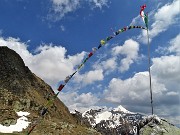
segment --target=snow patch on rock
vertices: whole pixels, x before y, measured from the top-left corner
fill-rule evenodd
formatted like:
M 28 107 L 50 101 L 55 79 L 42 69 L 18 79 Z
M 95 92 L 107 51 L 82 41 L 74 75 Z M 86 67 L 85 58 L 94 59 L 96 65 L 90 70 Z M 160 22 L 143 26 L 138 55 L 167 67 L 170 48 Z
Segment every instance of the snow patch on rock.
M 15 125 L 5 126 L 4 126 L 0 124 L 0 133 L 7 133 L 20 132 L 24 129 L 26 129 L 30 123 L 29 121 L 28 123 L 28 120 L 25 116 L 29 115 L 31 113 L 25 112 L 19 111 L 21 112 L 16 112 L 20 117 L 21 118 L 17 119 L 17 123 Z

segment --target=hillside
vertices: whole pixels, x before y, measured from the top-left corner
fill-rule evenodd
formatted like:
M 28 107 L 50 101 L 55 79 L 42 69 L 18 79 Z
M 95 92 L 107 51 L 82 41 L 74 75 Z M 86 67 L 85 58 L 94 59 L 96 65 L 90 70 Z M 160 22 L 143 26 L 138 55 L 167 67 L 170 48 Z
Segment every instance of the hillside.
M 12 50 L 7 47 L 0 47 L 0 117 L 0 124 L 6 126 L 12 125 L 16 124 L 19 117 L 16 112 L 21 111 L 31 113 L 27 117 L 30 123 L 28 128 L 17 134 L 24 134 L 34 121 L 35 122 L 39 117 L 41 111 L 43 107 L 51 97 L 55 95 L 51 87 L 47 84 L 41 79 L 31 72 L 27 66 L 26 67 L 24 63 L 20 56 L 16 52 Z M 52 106 L 49 108 L 47 113 L 32 132 L 32 135 L 41 135 L 39 134 L 47 135 L 45 134 L 52 135 L 61 135 L 65 134 L 66 135 L 71 134 L 76 135 L 80 134 L 87 135 L 94 135 L 99 134 L 95 130 L 91 129 L 79 124 L 77 120 L 71 115 L 67 107 L 57 98 L 56 99 Z

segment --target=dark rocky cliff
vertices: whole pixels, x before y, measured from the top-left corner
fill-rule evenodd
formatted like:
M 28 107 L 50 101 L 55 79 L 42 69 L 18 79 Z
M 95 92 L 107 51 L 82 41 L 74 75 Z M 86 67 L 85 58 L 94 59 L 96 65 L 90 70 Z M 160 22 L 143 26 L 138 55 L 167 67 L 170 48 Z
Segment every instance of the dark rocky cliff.
M 27 66 L 26 67 L 24 63 L 20 56 L 16 52 L 12 50 L 7 47 L 0 47 L 0 117 L 0 124 L 8 126 L 11 124 L 15 124 L 18 117 L 16 113 L 18 111 L 25 111 L 30 113 L 28 120 L 32 122 L 36 120 L 40 116 L 40 112 L 45 104 L 46 104 L 49 98 L 55 95 L 51 87 L 47 84 L 41 79 L 31 72 Z M 43 120 L 35 129 L 32 133 L 32 135 L 48 134 L 57 135 L 67 135 L 73 135 L 80 134 L 84 135 L 93 134 L 93 135 L 98 134 L 95 130 L 90 129 L 84 126 L 79 125 L 74 117 L 70 113 L 67 107 L 57 98 L 56 99 L 52 106 L 48 108 L 48 111 Z

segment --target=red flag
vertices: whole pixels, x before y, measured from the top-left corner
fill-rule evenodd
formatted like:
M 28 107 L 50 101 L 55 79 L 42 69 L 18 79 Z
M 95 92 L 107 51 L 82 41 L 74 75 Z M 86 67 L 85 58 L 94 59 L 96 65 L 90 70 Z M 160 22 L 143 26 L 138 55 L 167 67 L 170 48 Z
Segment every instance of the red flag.
M 62 90 L 65 85 L 61 84 L 57 90 L 60 91 Z
M 91 51 L 88 56 L 90 58 L 93 54 Z

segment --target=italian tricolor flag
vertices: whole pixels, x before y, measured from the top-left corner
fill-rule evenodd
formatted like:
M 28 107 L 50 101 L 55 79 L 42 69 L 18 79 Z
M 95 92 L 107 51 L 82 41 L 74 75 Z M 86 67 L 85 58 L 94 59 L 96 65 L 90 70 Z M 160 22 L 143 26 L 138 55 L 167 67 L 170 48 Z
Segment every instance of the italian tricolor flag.
M 146 13 L 145 15 L 144 10 L 146 7 L 146 5 L 142 5 L 144 6 L 141 6 L 140 15 L 142 18 L 147 28 L 148 28 L 148 14 Z

